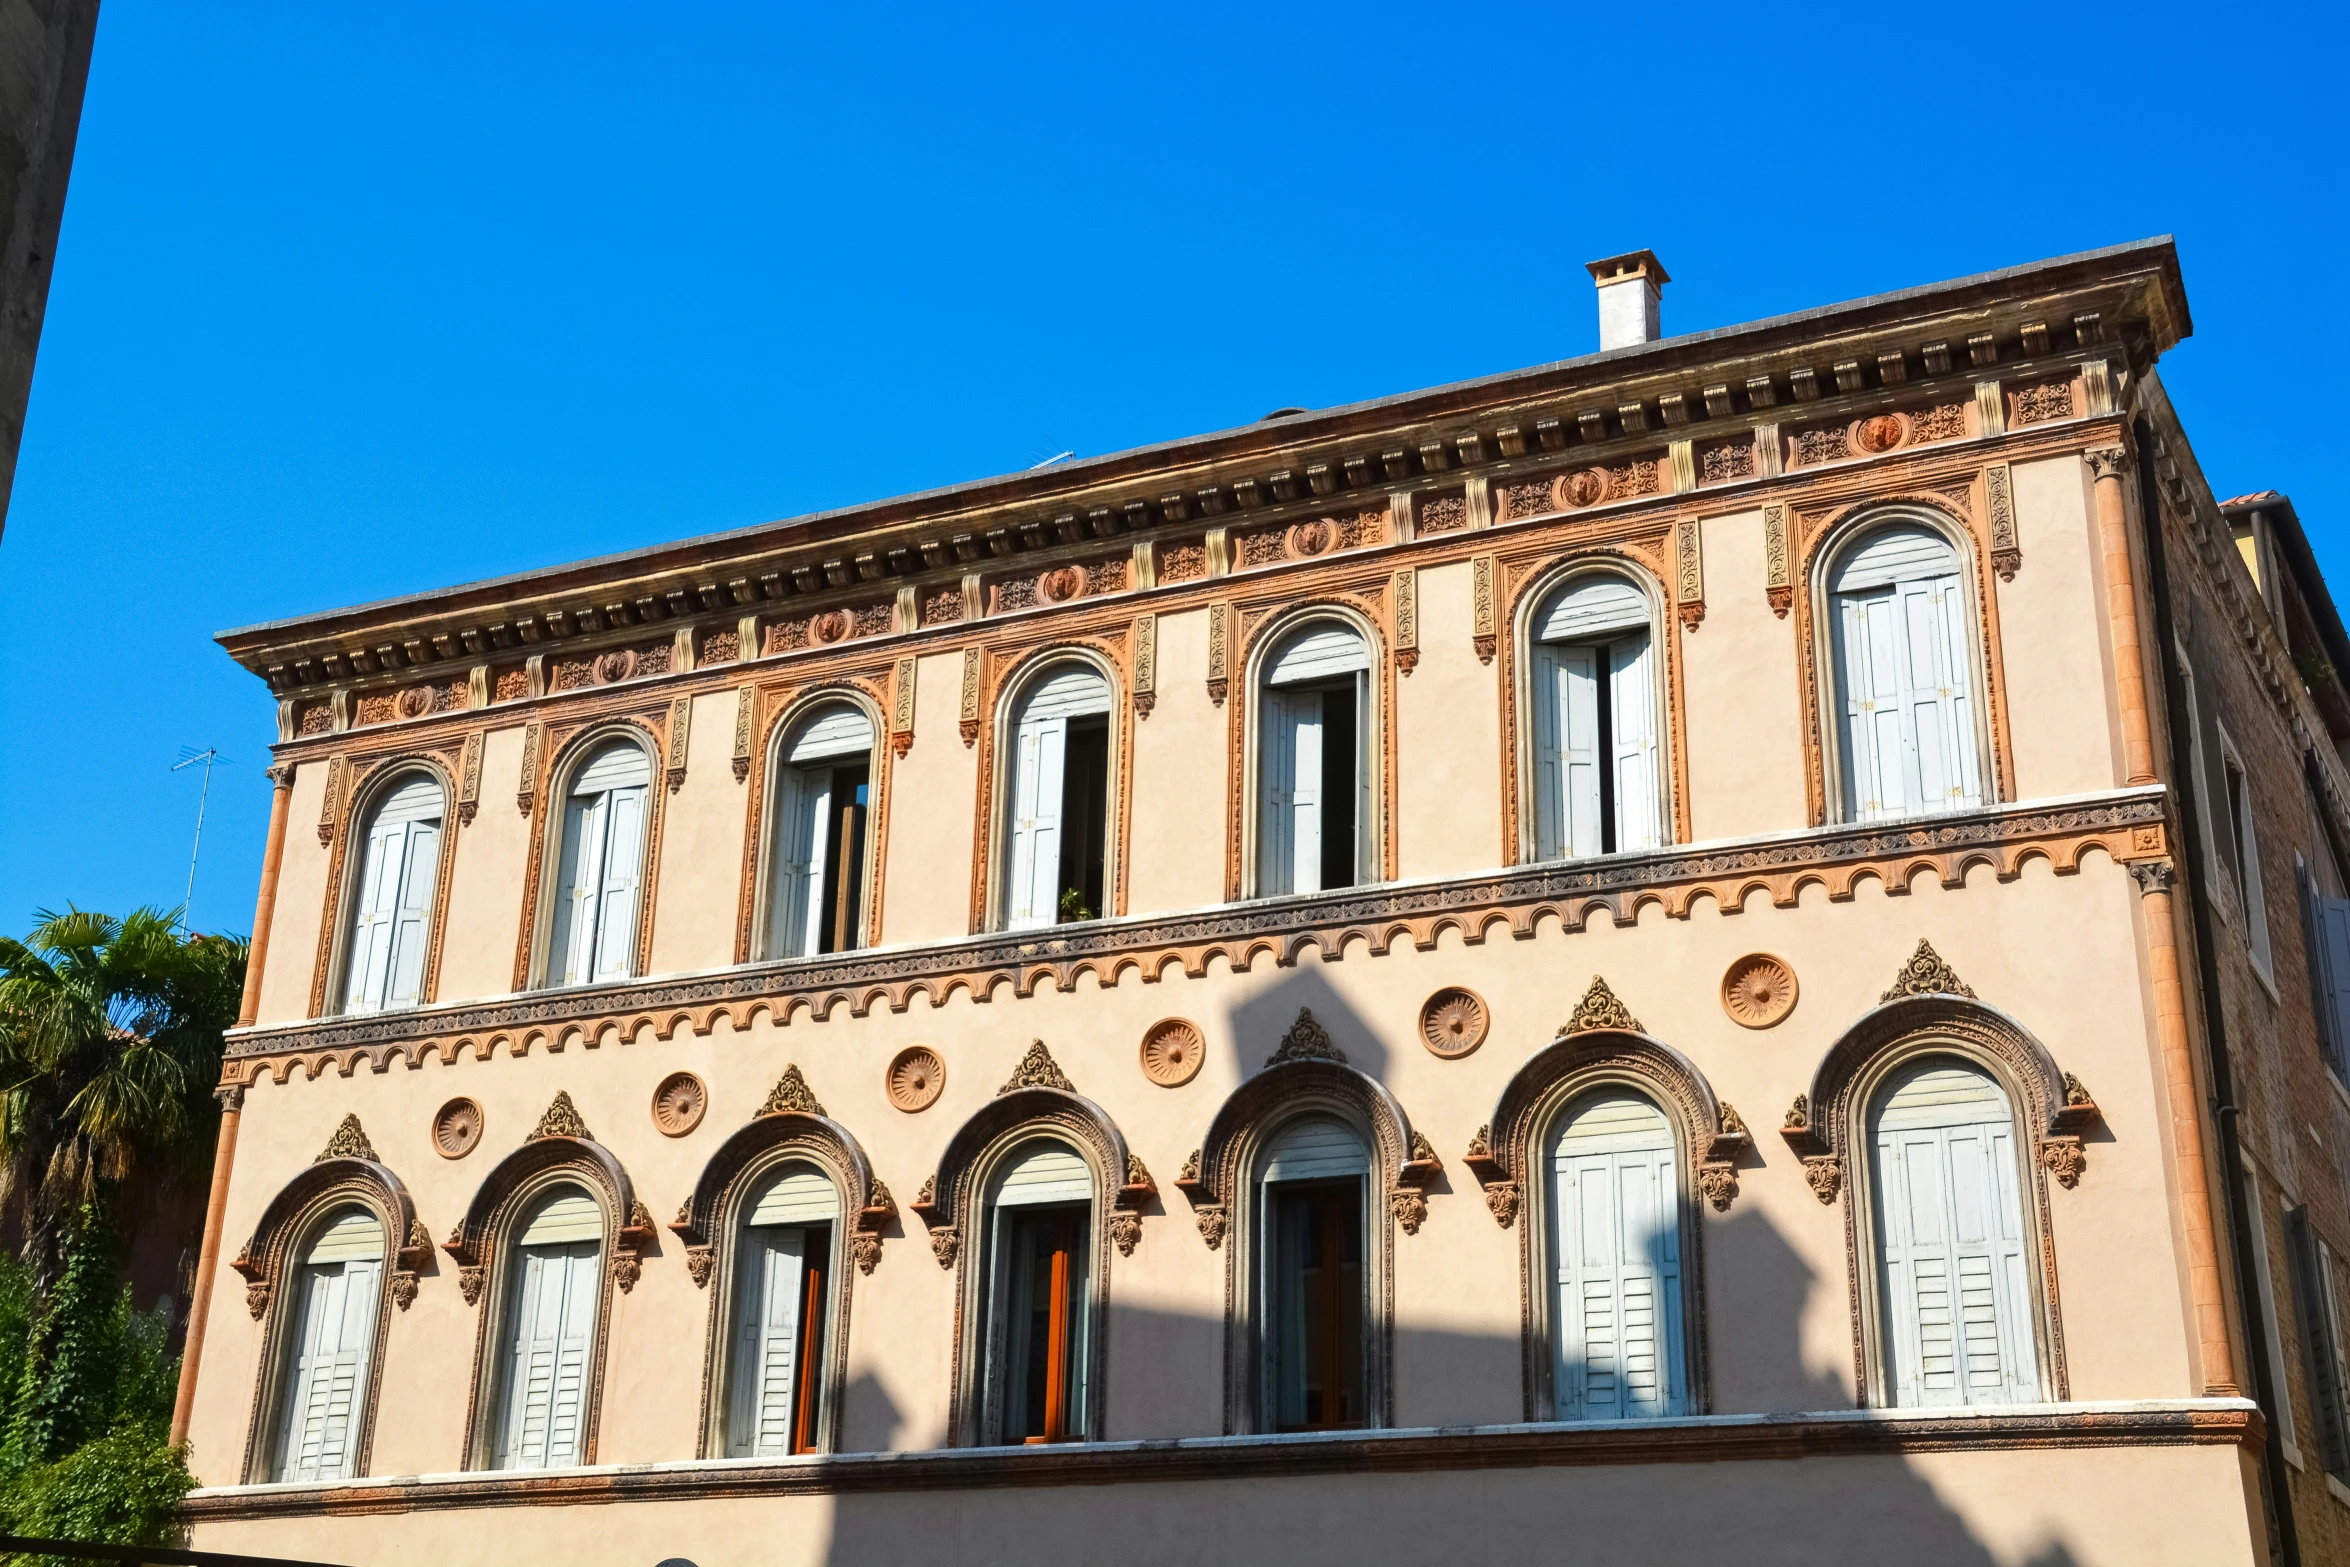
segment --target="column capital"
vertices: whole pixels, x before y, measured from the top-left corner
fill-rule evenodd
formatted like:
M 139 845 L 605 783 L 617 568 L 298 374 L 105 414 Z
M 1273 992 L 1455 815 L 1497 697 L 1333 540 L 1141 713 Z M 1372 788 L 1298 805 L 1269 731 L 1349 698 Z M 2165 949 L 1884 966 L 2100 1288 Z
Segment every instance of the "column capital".
M 2127 868 L 2140 887 L 2142 895 L 2171 892 L 2176 880 L 2176 869 L 2173 860 L 2166 858 L 2131 862 Z
M 2094 480 L 2119 480 L 2127 470 L 2129 459 L 2125 448 L 2116 446 L 2089 450 L 2083 453 L 2084 461 L 2089 465 Z

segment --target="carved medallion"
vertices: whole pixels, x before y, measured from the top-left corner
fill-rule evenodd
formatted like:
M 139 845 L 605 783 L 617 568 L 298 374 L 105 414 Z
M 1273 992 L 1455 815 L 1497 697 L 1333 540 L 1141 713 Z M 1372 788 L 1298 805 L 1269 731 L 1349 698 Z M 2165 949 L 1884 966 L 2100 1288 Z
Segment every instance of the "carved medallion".
M 1795 1006 L 1799 989 L 1793 969 L 1782 958 L 1762 952 L 1739 957 L 1726 971 L 1721 984 L 1721 1003 L 1732 1021 L 1751 1029 L 1766 1029 L 1783 1020 Z
M 446 1102 L 433 1117 L 431 1139 L 436 1150 L 443 1158 L 456 1159 L 469 1154 L 480 1142 L 485 1126 L 485 1117 L 481 1106 L 469 1097 L 457 1097 Z
M 894 1107 L 906 1113 L 917 1113 L 934 1104 L 943 1091 L 946 1072 L 943 1058 L 930 1047 L 917 1045 L 901 1050 L 892 1060 L 885 1076 L 885 1093 Z
M 1899 414 L 1885 413 L 1857 420 L 1848 431 L 1848 440 L 1851 446 L 1871 455 L 1888 452 L 1906 443 L 1909 433 L 1908 421 Z
M 1294 523 L 1288 532 L 1287 545 L 1289 553 L 1296 557 L 1313 557 L 1329 552 L 1339 541 L 1339 526 L 1330 519 L 1313 519 Z
M 855 629 L 855 618 L 848 610 L 837 609 L 815 616 L 809 623 L 808 636 L 810 643 L 819 646 L 833 645 L 847 639 Z
M 614 650 L 603 654 L 594 659 L 590 669 L 591 679 L 598 685 L 617 683 L 629 679 L 636 671 L 636 653 L 631 650 Z
M 1054 604 L 1070 601 L 1084 594 L 1087 584 L 1086 572 L 1080 566 L 1068 565 L 1044 572 L 1037 579 L 1036 591 L 1039 599 L 1048 604 Z
M 1562 476 L 1555 483 L 1554 500 L 1561 509 L 1581 509 L 1602 503 L 1609 498 L 1612 491 L 1612 481 L 1607 471 L 1596 466 L 1575 471 Z
M 707 1109 L 708 1097 L 705 1085 L 694 1073 L 680 1070 L 669 1074 L 656 1088 L 651 1105 L 652 1118 L 657 1129 L 665 1136 L 680 1137 L 692 1132 L 700 1123 Z
M 433 710 L 435 696 L 431 686 L 415 686 L 399 692 L 395 702 L 396 711 L 401 718 L 410 719 L 427 715 Z
M 1464 987 L 1447 987 L 1431 995 L 1420 1010 L 1419 1027 L 1422 1040 L 1431 1053 L 1443 1059 L 1458 1059 L 1474 1052 L 1485 1039 L 1489 1025 L 1489 1011 L 1480 997 Z
M 1171 1088 L 1188 1083 L 1197 1075 L 1204 1061 L 1206 1043 L 1200 1029 L 1186 1019 L 1170 1018 L 1153 1025 L 1143 1036 L 1140 1049 L 1141 1067 L 1146 1077 L 1156 1085 Z

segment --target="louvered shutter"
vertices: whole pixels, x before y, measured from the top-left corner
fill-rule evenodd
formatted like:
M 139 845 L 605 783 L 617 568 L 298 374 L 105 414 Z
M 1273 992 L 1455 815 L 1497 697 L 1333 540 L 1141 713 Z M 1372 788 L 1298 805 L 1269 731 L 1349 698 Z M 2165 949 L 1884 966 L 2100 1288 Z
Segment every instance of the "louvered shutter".
M 1008 926 L 1014 929 L 1048 926 L 1056 922 L 1067 733 L 1066 716 L 1025 714 L 1019 724 L 1016 742 Z
M 740 1284 L 735 1351 L 735 1381 L 729 1428 L 729 1456 L 781 1456 L 791 1452 L 799 1348 L 797 1339 L 804 1274 L 806 1231 L 799 1228 L 745 1228 L 738 1271 Z
M 346 1010 L 356 1013 L 376 1011 L 384 1005 L 392 954 L 408 828 L 406 823 L 379 818 L 371 824 L 365 847 L 352 931 Z
M 2334 1300 L 2329 1255 L 2310 1223 L 2305 1204 L 2286 1210 L 2285 1223 L 2297 1309 L 2310 1377 L 2310 1391 L 2324 1467 L 2337 1476 L 2350 1475 L 2350 1410 L 2345 1407 L 2346 1396 L 2350 1396 L 2350 1377 L 2346 1377 L 2344 1347 Z
M 1557 1417 L 1568 1421 L 1646 1418 L 1684 1413 L 1686 1407 L 1679 1243 L 1679 1202 L 1675 1146 L 1669 1124 L 1653 1104 L 1636 1096 L 1608 1093 L 1575 1109 L 1552 1150 L 1552 1249 L 1555 1262 L 1554 1330 L 1558 1349 L 1554 1378 Z
M 831 797 L 829 769 L 814 770 L 788 765 L 779 770 L 768 955 L 779 957 L 808 956 L 819 951 L 823 911 L 820 899 Z
M 2328 985 L 2327 1005 L 2322 1015 L 2330 1031 L 2330 1061 L 2338 1075 L 2350 1076 L 2350 900 L 2319 898 L 2315 906 Z
M 597 896 L 592 979 L 597 982 L 628 977 L 633 972 L 636 922 L 647 792 L 642 784 L 613 789 L 608 796 L 606 841 Z
M 593 1242 L 519 1247 L 522 1276 L 509 1364 L 507 1437 L 501 1467 L 538 1468 L 577 1463 L 581 1449 L 588 1361 L 591 1346 L 601 1246 Z
M 1875 1116 L 1875 1201 L 1888 1390 L 1899 1407 L 2031 1403 L 2040 1397 L 2012 1119 L 2005 1093 L 1973 1067 L 1927 1062 L 1900 1079 Z
M 1260 893 L 1267 895 L 1318 891 L 1320 887 L 1322 840 L 1322 694 L 1318 691 L 1283 691 L 1269 688 L 1264 694 L 1263 745 L 1260 755 Z
M 1657 756 L 1652 656 L 1649 638 L 1644 634 L 1617 640 L 1609 646 L 1616 821 L 1615 846 L 1620 851 L 1655 848 L 1659 842 Z
M 1564 717 L 1568 701 L 1568 676 L 1561 650 L 1547 644 L 1536 644 L 1532 651 L 1531 701 L 1533 725 L 1533 765 L 1536 817 L 1536 858 L 1546 860 L 1561 858 L 1566 853 L 1566 760 L 1563 744 Z
M 307 1265 L 302 1271 L 302 1292 L 295 1338 L 296 1348 L 277 1478 L 285 1481 L 340 1480 L 353 1475 L 358 1424 L 372 1348 L 381 1274 L 380 1260 Z
M 1981 786 L 1972 697 L 1972 669 L 1967 599 L 1957 575 L 1948 573 L 1934 580 L 1931 590 L 1939 688 L 1938 718 L 1944 734 L 1942 752 L 1947 762 L 1939 793 L 1926 792 L 1930 808 L 1955 809 L 1975 807 L 1981 803 Z

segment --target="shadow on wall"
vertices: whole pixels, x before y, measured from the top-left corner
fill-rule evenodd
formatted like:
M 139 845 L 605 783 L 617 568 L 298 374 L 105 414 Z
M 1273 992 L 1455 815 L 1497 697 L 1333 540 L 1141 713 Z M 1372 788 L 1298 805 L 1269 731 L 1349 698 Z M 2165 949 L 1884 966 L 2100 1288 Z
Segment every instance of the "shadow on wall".
M 1686 1562 L 1695 1554 L 1733 1556 L 1743 1564 L 1898 1561 L 1914 1567 L 2076 1567 L 2073 1551 L 2055 1541 L 2026 1556 L 1996 1554 L 1906 1458 L 1874 1455 L 1820 1460 L 1802 1469 L 1774 1460 L 1247 1476 L 1176 1481 L 889 1490 L 836 1497 L 826 1561 L 844 1567 L 923 1560 L 976 1564 L 1112 1560 L 1125 1564 L 1341 1563 L 1372 1564 L 1556 1559 L 1568 1544 L 1611 1562 Z M 1766 1218 L 1750 1207 L 1704 1224 L 1706 1293 L 1719 1313 L 1735 1303 L 1739 1359 L 1762 1369 L 1745 1376 L 1711 1352 L 1711 1407 L 1732 1412 L 1778 1407 L 1792 1391 L 1803 1409 L 1825 1411 L 1851 1407 L 1835 1373 L 1802 1374 L 1801 1314 L 1820 1279 Z M 1163 1410 L 1127 1409 L 1169 1429 L 1214 1429 L 1222 1414 L 1227 1323 L 1222 1319 L 1120 1305 L 1113 1282 L 1107 1363 L 1195 1366 L 1207 1394 Z M 1310 964 L 1236 1010 L 1230 1026 L 1243 1079 L 1257 1072 L 1303 1008 L 1311 1009 L 1355 1068 L 1384 1080 L 1390 1049 Z M 1439 1388 L 1454 1380 L 1517 1387 L 1524 1356 L 1518 1338 L 1398 1326 L 1393 1352 L 1401 1421 L 1414 1418 L 1412 1388 Z M 850 1425 L 861 1432 L 900 1429 L 900 1415 L 880 1388 L 862 1377 L 848 1389 Z M 1187 1204 L 1178 1195 L 1149 1219 L 1144 1245 L 1200 1245 Z M 728 1545 L 694 1557 L 703 1567 L 756 1560 Z M 1399 1235 L 1393 1261 L 1400 1285 L 1414 1265 L 1414 1247 Z M 1466 1176 L 1443 1202 L 1481 1204 Z M 1515 1420 L 1516 1402 L 1490 1419 Z

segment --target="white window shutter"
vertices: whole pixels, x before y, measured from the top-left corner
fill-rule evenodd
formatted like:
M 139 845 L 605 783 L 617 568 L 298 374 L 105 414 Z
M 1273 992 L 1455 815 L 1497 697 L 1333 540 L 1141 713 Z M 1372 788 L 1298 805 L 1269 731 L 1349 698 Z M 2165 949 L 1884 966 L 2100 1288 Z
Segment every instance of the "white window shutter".
M 586 797 L 574 796 L 566 801 L 548 970 L 551 983 L 576 984 L 587 979 L 594 946 L 596 890 L 601 884 L 608 797 L 600 794 Z
M 1932 1063 L 1913 1070 L 1878 1111 L 1873 1141 L 1880 1300 L 1888 1390 L 1898 1407 L 2031 1403 L 2040 1396 L 2012 1118 L 2005 1093 L 1972 1067 Z
M 809 956 L 820 950 L 823 915 L 820 894 L 825 867 L 826 838 L 831 809 L 829 769 L 810 770 L 788 765 L 779 770 L 770 904 L 769 957 Z
M 1324 728 L 1321 692 L 1301 692 L 1284 700 L 1282 745 L 1286 758 L 1290 855 L 1287 890 L 1301 893 L 1321 890 L 1324 760 Z
M 635 785 L 612 790 L 608 795 L 606 843 L 598 892 L 592 978 L 598 982 L 627 977 L 633 972 L 637 906 L 647 794 L 645 786 Z
M 499 1467 L 536 1468 L 577 1463 L 581 1452 L 588 1357 L 592 1340 L 601 1248 L 593 1242 L 520 1248 L 521 1273 L 507 1380 L 508 1416 Z
M 1973 708 L 1971 643 L 1968 602 L 1959 577 L 1950 573 L 1935 580 L 1934 591 L 1939 635 L 1937 640 L 1943 696 L 1940 715 L 1945 727 L 1950 774 L 1945 785 L 1947 809 L 1980 806 L 1982 789 Z
M 1023 715 L 1016 732 L 1006 925 L 1012 929 L 1043 927 L 1056 923 L 1068 717 L 1030 712 Z
M 1268 689 L 1263 693 L 1262 741 L 1259 754 L 1258 827 L 1259 837 L 1259 894 L 1276 895 L 1292 892 L 1295 860 L 1294 833 L 1295 738 L 1290 699 L 1278 690 Z
M 1560 734 L 1566 701 L 1566 673 L 1559 649 L 1539 642 L 1532 650 L 1530 691 L 1532 702 L 1533 779 L 1536 822 L 1535 852 L 1538 860 L 1561 858 L 1565 852 L 1565 758 Z
M 437 820 L 406 823 L 392 934 L 386 1005 L 396 1007 L 414 1006 L 420 1000 L 431 913 L 438 873 L 442 830 Z
M 1552 1148 L 1551 1236 L 1555 1275 L 1556 1417 L 1571 1420 L 1650 1418 L 1685 1413 L 1688 1398 L 1681 1351 L 1682 1321 L 1677 1155 L 1669 1125 L 1653 1103 L 1628 1094 L 1608 1095 L 1578 1111 Z
M 729 1456 L 783 1456 L 791 1451 L 799 1347 L 796 1342 L 804 1274 L 806 1231 L 795 1227 L 744 1230 L 743 1249 L 737 1266 L 741 1282 L 735 1349 L 735 1374 L 728 1444 Z
M 1649 638 L 1643 634 L 1618 640 L 1609 646 L 1615 778 L 1616 848 L 1621 851 L 1655 848 L 1660 841 L 1653 663 Z
M 1598 650 L 1588 646 L 1572 646 L 1559 650 L 1565 685 L 1560 710 L 1566 790 L 1564 805 L 1567 830 L 1567 853 L 1579 857 L 1599 854 L 1602 848 L 1601 799 L 1602 740 L 1598 712 Z
M 405 822 L 387 821 L 380 815 L 371 825 L 365 845 L 358 893 L 355 900 L 345 1010 L 356 1013 L 377 1011 L 385 1005 L 398 913 L 399 893 L 404 879 L 402 862 L 408 846 L 409 830 Z
M 301 1271 L 301 1296 L 294 1328 L 294 1346 L 275 1478 L 288 1482 L 350 1478 L 354 1472 L 359 1417 L 367 1386 L 381 1273 L 380 1261 L 347 1261 L 305 1266 Z

